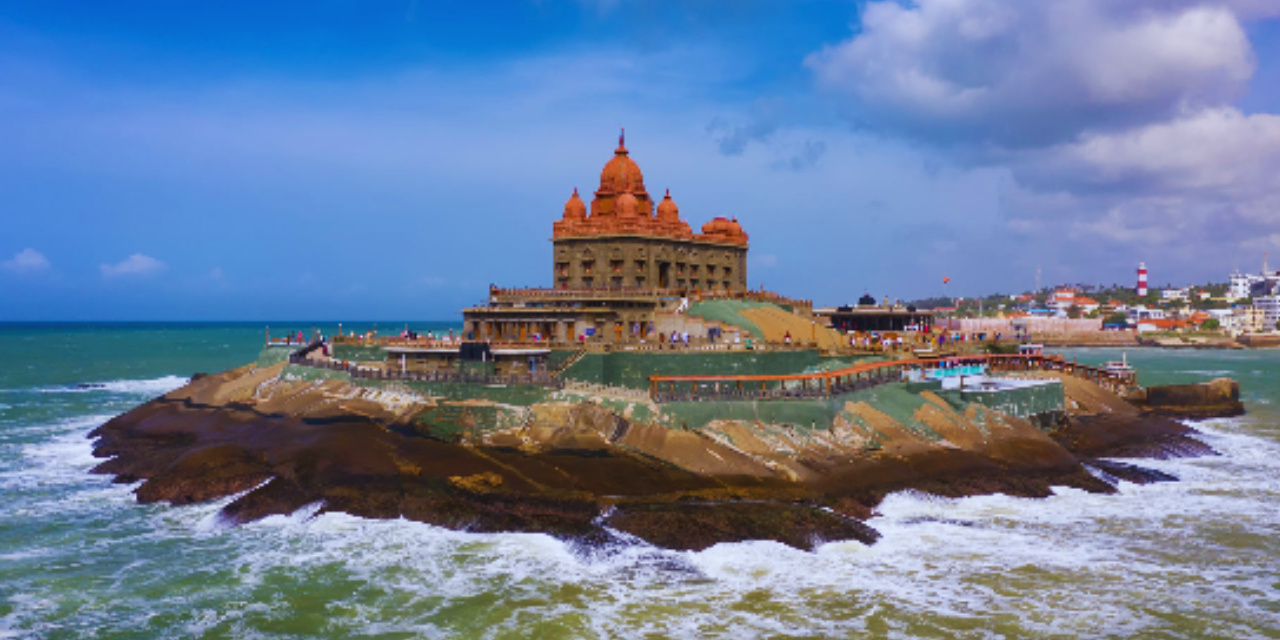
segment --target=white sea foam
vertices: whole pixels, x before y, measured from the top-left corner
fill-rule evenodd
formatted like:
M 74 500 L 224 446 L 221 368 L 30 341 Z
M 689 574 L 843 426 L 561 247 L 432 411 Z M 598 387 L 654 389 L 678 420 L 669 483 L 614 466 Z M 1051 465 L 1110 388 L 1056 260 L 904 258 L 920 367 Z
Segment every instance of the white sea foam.
M 113 571 L 117 587 L 86 596 L 88 606 L 123 612 L 164 612 L 189 634 L 259 635 L 248 621 L 298 616 L 297 604 L 260 596 L 291 584 L 350 584 L 350 591 L 325 605 L 333 633 L 415 633 L 428 637 L 516 635 L 536 620 L 557 620 L 585 636 L 762 637 L 777 635 L 849 636 L 867 630 L 867 618 L 926 621 L 1016 619 L 1021 635 L 1136 636 L 1160 628 L 1170 603 L 1192 603 L 1183 608 L 1212 621 L 1215 635 L 1245 637 L 1280 620 L 1257 604 L 1275 594 L 1273 558 L 1254 550 L 1217 545 L 1210 534 L 1220 531 L 1271 537 L 1280 525 L 1274 506 L 1280 499 L 1280 443 L 1250 434 L 1252 417 L 1197 423 L 1202 439 L 1224 455 L 1190 459 L 1135 461 L 1178 477 L 1181 481 L 1140 486 L 1122 481 L 1115 496 L 1062 488 L 1043 500 L 995 495 L 950 500 L 907 491 L 888 496 L 870 523 L 885 535 L 876 545 L 833 541 L 809 553 L 771 542 L 724 543 L 701 552 L 668 552 L 619 533 L 616 545 L 583 549 L 540 534 L 483 534 L 460 532 L 406 520 L 368 520 L 339 513 L 317 514 L 319 504 L 235 528 L 216 526 L 216 514 L 235 497 L 180 508 L 136 506 L 126 488 L 84 473 L 96 461 L 83 435 L 106 416 L 47 425 L 48 439 L 20 448 L 23 482 L 52 483 L 72 491 L 33 504 L 93 523 L 109 516 L 106 538 L 46 559 L 37 551 L 18 551 L 4 558 L 26 564 L 112 557 L 118 548 L 138 557 Z M 214 586 L 187 586 L 160 596 L 139 587 L 164 572 L 216 578 Z M 15 620 L 49 619 L 52 604 L 36 599 L 13 603 Z M 505 603 L 484 614 L 484 629 L 463 629 L 457 611 L 486 602 Z M 171 565 L 149 551 L 182 549 L 184 562 Z M 904 637 L 919 633 L 918 627 L 892 626 L 887 633 Z M 939 635 L 955 635 L 955 629 L 934 626 Z
M 1178 476 L 1182 481 L 1139 486 L 1123 482 L 1114 496 L 1058 487 L 1048 499 L 1026 499 L 997 495 L 948 500 L 908 491 L 888 496 L 870 523 L 885 535 L 876 545 L 833 541 L 809 553 L 771 542 L 723 543 L 701 552 L 667 552 L 622 535 L 617 545 L 584 550 L 540 534 L 472 534 L 404 520 L 367 520 L 339 513 L 316 514 L 316 505 L 233 529 L 202 529 L 232 548 L 239 593 L 250 593 L 271 577 L 310 582 L 336 567 L 355 584 L 397 595 L 385 603 L 360 590 L 334 606 L 351 613 L 345 628 L 441 636 L 459 633 L 446 612 L 479 599 L 525 603 L 504 615 L 491 614 L 484 636 L 517 631 L 533 616 L 545 620 L 577 620 L 587 634 L 600 636 L 759 637 L 774 635 L 846 635 L 865 629 L 866 617 L 889 610 L 924 619 L 988 619 L 993 615 L 1014 616 L 1027 634 L 1130 635 L 1164 624 L 1153 612 L 1170 602 L 1196 602 L 1221 630 L 1247 636 L 1271 614 L 1257 608 L 1257 595 L 1275 591 L 1265 558 L 1215 548 L 1199 559 L 1197 533 L 1217 523 L 1260 534 L 1276 528 L 1275 500 L 1280 494 L 1280 445 L 1249 435 L 1238 420 L 1199 424 L 1205 439 L 1224 456 L 1138 462 Z M 187 526 L 195 530 L 217 507 L 209 504 L 187 512 Z M 581 595 L 561 601 L 548 596 L 565 590 Z M 214 619 L 202 617 L 191 623 L 203 629 Z
M 15 481 L 26 485 L 79 479 L 89 469 L 101 461 L 92 455 L 92 442 L 86 437 L 89 431 L 110 419 L 111 415 L 93 415 L 12 430 L 25 436 L 44 435 L 46 439 L 33 443 L 11 447 L 21 453 L 22 463 L 15 468 L 6 468 L 0 474 L 0 488 L 9 489 L 19 485 L 8 484 Z
M 1175 371 L 1172 373 L 1177 373 L 1190 374 L 1216 378 L 1219 377 L 1227 377 L 1237 375 L 1237 373 L 1231 370 L 1221 369 L 1203 370 L 1205 369 L 1191 369 L 1187 370 Z
M 150 379 L 116 380 L 84 383 L 73 385 L 39 388 L 33 390 L 42 393 L 111 393 L 137 395 L 158 396 L 170 392 L 187 384 L 191 378 L 173 375 Z

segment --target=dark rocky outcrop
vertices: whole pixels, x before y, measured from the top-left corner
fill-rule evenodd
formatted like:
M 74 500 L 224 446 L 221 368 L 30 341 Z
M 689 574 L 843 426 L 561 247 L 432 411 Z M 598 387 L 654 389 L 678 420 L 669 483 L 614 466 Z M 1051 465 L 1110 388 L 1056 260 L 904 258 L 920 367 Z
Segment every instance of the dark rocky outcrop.
M 864 522 L 887 493 L 908 488 L 949 497 L 994 493 L 1043 498 L 1063 484 L 1097 492 L 1113 492 L 1115 482 L 1164 480 L 1158 473 L 1097 458 L 1211 454 L 1186 425 L 1140 410 L 1095 386 L 1075 380 L 1066 386 L 1074 404 L 1063 424 L 1048 435 L 1025 421 L 972 407 L 956 409 L 934 395 L 922 394 L 912 418 L 928 429 L 927 437 L 864 402 L 849 402 L 835 425 L 809 433 L 725 420 L 698 432 L 632 421 L 596 403 L 577 401 L 545 402 L 521 409 L 528 414 L 513 426 L 488 430 L 451 428 L 451 412 L 472 421 L 463 409 L 495 409 L 478 400 L 459 401 L 447 411 L 433 401 L 420 405 L 369 397 L 340 381 L 280 382 L 281 367 L 245 368 L 197 378 L 183 388 L 115 418 L 95 430 L 95 455 L 106 458 L 94 471 L 114 475 L 119 482 L 143 481 L 136 492 L 139 502 L 185 504 L 241 494 L 222 511 L 233 524 L 312 506 L 372 518 L 406 518 L 450 528 L 482 532 L 541 532 L 590 543 L 623 532 L 667 548 L 702 549 L 719 542 L 768 539 L 807 549 L 822 541 L 844 539 L 873 542 L 879 535 Z

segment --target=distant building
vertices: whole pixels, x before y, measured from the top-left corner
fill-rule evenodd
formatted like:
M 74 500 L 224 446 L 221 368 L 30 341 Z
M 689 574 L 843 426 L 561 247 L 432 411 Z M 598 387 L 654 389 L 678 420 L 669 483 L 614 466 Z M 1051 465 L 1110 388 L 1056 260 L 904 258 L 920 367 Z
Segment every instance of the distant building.
M 1243 300 L 1251 297 L 1251 292 L 1253 285 L 1257 282 L 1261 281 L 1261 277 L 1250 274 L 1241 274 L 1238 269 L 1230 275 L 1228 295 L 1234 300 Z
M 1275 330 L 1280 319 L 1280 296 L 1254 297 L 1253 308 L 1262 313 L 1262 330 L 1267 331 Z
M 1083 314 L 1091 313 L 1101 306 L 1096 300 L 1080 295 L 1075 289 L 1064 288 L 1055 291 L 1048 301 L 1047 305 L 1057 317 L 1067 317 L 1072 307 L 1076 307 Z
M 1261 273 L 1257 274 L 1243 274 L 1237 269 L 1230 275 L 1228 295 L 1234 300 L 1242 300 L 1254 297 L 1280 295 L 1280 271 L 1270 269 L 1264 255 Z
M 1165 311 L 1161 309 L 1149 308 L 1142 305 L 1129 308 L 1127 312 L 1128 316 L 1132 322 L 1136 322 L 1144 320 L 1161 320 L 1165 319 Z
M 1136 327 L 1138 333 L 1143 333 L 1155 331 L 1180 331 L 1188 329 L 1190 325 L 1189 321 L 1175 319 L 1161 318 L 1139 320 Z
M 1181 289 L 1165 289 L 1161 291 L 1161 295 L 1162 299 L 1170 301 L 1175 300 L 1181 300 L 1185 301 L 1189 299 L 1190 293 L 1188 288 Z
M 1231 309 L 1211 309 L 1206 312 L 1209 317 L 1218 321 L 1220 329 L 1227 332 L 1233 332 L 1237 330 L 1235 312 Z
M 1253 333 L 1258 333 L 1265 330 L 1265 310 L 1254 306 L 1238 306 L 1233 309 L 1233 322 L 1234 330 L 1238 332 Z
M 859 304 L 819 309 L 815 309 L 813 313 L 814 317 L 829 326 L 843 333 L 852 332 L 885 331 L 897 332 L 910 330 L 921 331 L 929 331 L 934 323 L 934 310 L 918 310 L 914 307 L 903 307 L 894 305 L 872 306 Z

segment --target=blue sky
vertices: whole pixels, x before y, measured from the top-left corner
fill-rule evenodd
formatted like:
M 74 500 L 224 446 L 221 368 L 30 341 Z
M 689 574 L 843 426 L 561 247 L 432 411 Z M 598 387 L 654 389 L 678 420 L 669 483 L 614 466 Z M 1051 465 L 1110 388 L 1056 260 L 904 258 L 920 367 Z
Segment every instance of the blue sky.
M 622 125 L 651 192 L 668 189 L 695 227 L 716 215 L 736 216 L 752 236 L 751 283 L 832 305 L 864 293 L 903 299 L 943 294 L 966 295 L 1031 288 L 1038 267 L 1044 282 L 1129 282 L 1140 259 L 1151 268 L 1153 284 L 1219 281 L 1235 266 L 1254 270 L 1268 250 L 1280 261 L 1280 58 L 1280 2 L 1272 0 L 1024 0 L 589 2 L 522 2 L 96 3 L 0 1 L 0 319 L 448 319 L 483 297 L 487 284 L 548 285 L 551 225 L 573 188 L 593 190 Z

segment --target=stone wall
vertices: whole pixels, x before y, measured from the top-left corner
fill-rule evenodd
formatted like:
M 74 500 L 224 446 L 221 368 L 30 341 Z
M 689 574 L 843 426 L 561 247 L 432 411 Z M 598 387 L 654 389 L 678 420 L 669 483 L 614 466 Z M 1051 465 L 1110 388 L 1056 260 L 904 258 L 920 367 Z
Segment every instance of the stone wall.
M 658 353 L 640 352 L 589 353 L 562 374 L 566 379 L 646 390 L 649 386 L 648 378 L 652 375 L 728 375 L 762 374 L 771 375 L 800 373 L 811 367 L 817 367 L 824 360 L 815 349 L 790 351 L 703 352 L 682 353 L 662 352 Z
M 1063 385 L 1058 381 L 1053 381 L 1046 384 L 987 392 L 956 391 L 956 395 L 966 403 L 975 403 L 1005 414 L 1023 418 L 1030 418 L 1034 416 L 1059 414 L 1065 410 L 1065 399 Z M 954 392 L 942 392 L 941 395 Z
M 746 259 L 747 247 L 680 239 L 637 236 L 562 237 L 553 242 L 553 283 L 556 288 L 583 289 L 612 287 L 645 289 L 664 288 L 677 288 L 744 291 L 746 287 Z

